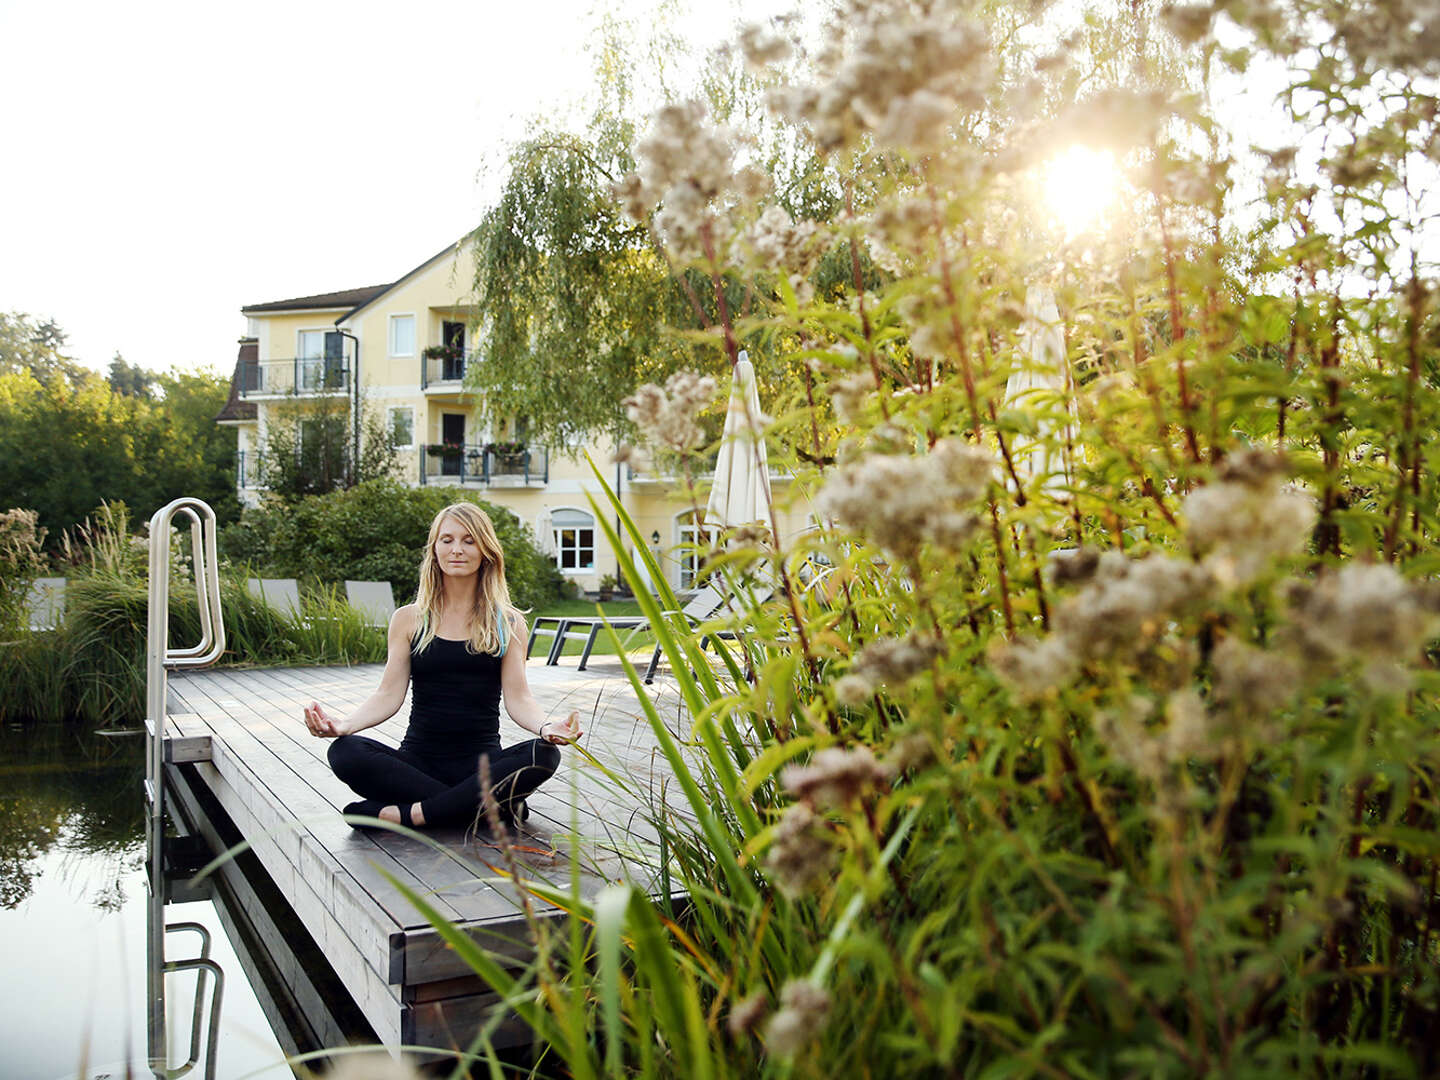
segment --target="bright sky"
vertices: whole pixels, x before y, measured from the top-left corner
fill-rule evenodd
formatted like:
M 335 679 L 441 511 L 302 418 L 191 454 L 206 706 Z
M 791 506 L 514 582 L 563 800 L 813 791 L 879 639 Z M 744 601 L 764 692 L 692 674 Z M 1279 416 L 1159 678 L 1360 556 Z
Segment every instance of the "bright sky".
M 230 370 L 246 304 L 392 281 L 471 229 L 496 191 L 505 143 L 524 136 L 533 116 L 572 113 L 590 79 L 590 40 L 604 0 L 412 0 L 408 3 L 253 0 L 241 6 L 167 0 L 0 0 L 0 129 L 6 144 L 0 169 L 0 309 L 53 318 L 68 332 L 70 354 L 102 370 L 117 350 L 141 367 Z M 726 39 L 737 17 L 733 0 L 706 5 L 680 24 L 687 34 Z M 614 6 L 646 19 L 657 0 L 616 0 Z

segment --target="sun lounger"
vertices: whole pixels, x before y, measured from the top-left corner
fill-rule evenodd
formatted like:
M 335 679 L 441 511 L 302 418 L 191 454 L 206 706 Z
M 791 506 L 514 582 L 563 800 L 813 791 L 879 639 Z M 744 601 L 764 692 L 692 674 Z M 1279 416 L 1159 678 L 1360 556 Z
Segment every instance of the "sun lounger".
M 395 609 L 392 585 L 388 582 L 345 580 L 347 601 L 351 607 L 365 616 L 369 625 L 387 628 Z
M 53 630 L 58 626 L 64 616 L 66 579 L 62 577 L 40 577 L 33 581 L 26 599 L 27 620 L 30 630 Z
M 266 579 L 248 578 L 247 589 L 250 594 L 286 616 L 297 620 L 301 619 L 301 605 L 297 579 Z

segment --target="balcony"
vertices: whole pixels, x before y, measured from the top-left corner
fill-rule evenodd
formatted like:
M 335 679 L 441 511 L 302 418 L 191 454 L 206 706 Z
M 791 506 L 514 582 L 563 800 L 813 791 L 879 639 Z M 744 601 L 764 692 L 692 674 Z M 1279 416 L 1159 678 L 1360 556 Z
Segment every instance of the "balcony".
M 625 475 L 628 483 L 637 487 L 653 486 L 659 488 L 683 487 L 685 482 L 684 474 L 674 458 L 654 463 L 650 468 L 643 471 L 627 465 Z M 690 464 L 690 480 L 696 484 L 707 483 L 714 477 L 719 452 L 712 453 L 693 457 Z M 767 472 L 771 483 L 787 483 L 795 478 L 793 473 L 784 467 L 767 462 Z
M 478 354 L 475 350 L 465 351 L 443 347 L 429 347 L 422 353 L 420 380 L 422 389 L 428 393 L 457 393 L 462 390 L 466 372 L 471 364 L 480 362 Z
M 464 486 L 514 487 L 521 488 L 544 486 L 548 481 L 548 451 L 531 449 L 515 452 L 502 452 L 479 445 L 432 444 L 420 447 L 420 484 L 454 484 Z
M 343 361 L 318 357 L 263 361 L 242 365 L 240 369 L 240 395 L 245 398 L 293 395 L 323 395 L 348 393 L 350 386 L 350 371 Z

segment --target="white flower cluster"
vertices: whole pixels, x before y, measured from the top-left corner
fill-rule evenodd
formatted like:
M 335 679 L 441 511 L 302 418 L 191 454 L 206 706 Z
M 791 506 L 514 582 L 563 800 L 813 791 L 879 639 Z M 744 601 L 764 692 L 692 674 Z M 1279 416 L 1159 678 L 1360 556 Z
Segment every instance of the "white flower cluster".
M 792 979 L 786 983 L 781 992 L 781 1009 L 772 1016 L 765 1030 L 769 1049 L 780 1057 L 790 1057 L 805 1047 L 815 1036 L 823 1025 L 831 1006 L 831 999 L 828 992 L 807 979 Z
M 793 50 L 789 41 L 773 29 L 762 24 L 751 23 L 741 29 L 739 40 L 740 47 L 748 67 L 753 71 L 759 71 L 772 64 L 783 62 L 792 55 Z
M 838 747 L 829 747 L 816 753 L 809 764 L 787 766 L 782 773 L 782 782 L 789 791 L 805 802 L 821 809 L 842 808 L 860 799 L 872 790 L 888 782 L 892 771 L 876 760 L 868 747 L 858 746 L 848 750 Z
M 651 440 L 678 452 L 691 452 L 705 442 L 705 436 L 696 419 L 698 412 L 715 398 L 717 385 L 713 377 L 682 371 L 671 375 L 663 388 L 654 384 L 644 384 L 623 401 L 628 418 Z
M 650 133 L 636 145 L 637 169 L 613 188 L 629 215 L 641 222 L 659 204 L 654 226 L 678 259 L 687 260 L 704 256 L 707 237 L 713 246 L 712 253 L 722 250 L 717 233 L 721 218 L 713 203 L 725 193 L 749 203 L 769 191 L 769 177 L 758 168 L 735 165 L 736 136 L 729 128 L 708 123 L 706 108 L 701 102 L 693 100 L 666 106 L 657 113 Z
M 780 88 L 772 94 L 771 107 L 794 120 L 809 123 L 818 145 L 827 150 L 850 146 L 868 132 L 880 145 L 924 151 L 940 144 L 960 109 L 978 107 L 995 79 L 994 55 L 984 26 L 968 17 L 961 3 L 938 2 L 915 6 L 903 0 L 847 0 L 829 23 L 828 37 L 813 66 L 819 80 L 810 84 Z
M 766 859 L 766 868 L 780 891 L 791 898 L 797 898 L 818 887 L 828 877 L 833 860 L 834 851 L 818 817 L 808 803 L 800 802 L 788 807 L 777 826 Z
M 1389 564 L 1348 563 L 1336 571 L 1324 574 L 1313 583 L 1295 583 L 1288 595 L 1294 643 L 1308 663 L 1327 671 L 1358 662 L 1362 678 L 1374 691 L 1403 692 L 1409 680 L 1405 669 L 1416 661 L 1421 649 L 1436 631 L 1440 598 L 1433 589 L 1411 583 Z
M 1302 672 L 1299 664 L 1286 653 L 1257 648 L 1231 636 L 1221 641 L 1212 652 L 1210 660 L 1213 671 L 1211 695 L 1211 703 L 1237 719 L 1253 719 L 1262 722 L 1291 699 L 1301 684 Z
M 1316 511 L 1311 498 L 1285 486 L 1286 465 L 1282 455 L 1258 451 L 1248 451 L 1230 456 L 1221 468 L 1219 481 L 1193 491 L 1181 506 L 1188 521 L 1188 534 L 1196 550 L 1204 554 L 1204 564 L 1225 587 L 1245 586 L 1263 574 L 1276 560 L 1300 553 L 1314 527 Z
M 813 269 L 823 249 L 824 236 L 811 221 L 794 222 L 783 206 L 770 205 L 737 241 L 737 254 L 749 254 L 753 263 L 761 267 L 787 273 L 793 286 L 798 288 Z
M 833 380 L 826 387 L 826 392 L 830 397 L 837 417 L 844 423 L 853 423 L 857 421 L 860 410 L 871 392 L 875 390 L 875 381 L 873 373 L 868 370 L 859 370 Z
M 1163 793 L 1169 790 L 1166 784 L 1171 767 L 1189 760 L 1211 758 L 1221 749 L 1212 730 L 1212 719 L 1198 693 L 1191 687 L 1170 694 L 1166 702 L 1164 727 L 1152 727 L 1146 724 L 1153 708 L 1150 699 L 1134 694 L 1121 708 L 1097 712 L 1095 719 L 1096 732 L 1116 759 L 1153 784 Z
M 900 638 L 881 638 L 870 643 L 858 655 L 848 674 L 835 682 L 834 689 L 837 699 L 841 704 L 853 707 L 863 703 L 882 685 L 897 687 L 930 667 L 940 652 L 939 643 L 932 637 L 919 637 L 913 634 Z
M 1202 607 L 1214 594 L 1214 580 L 1209 571 L 1193 562 L 1157 555 L 1132 560 L 1119 551 L 1107 551 L 1094 562 L 1094 574 L 1081 590 L 1066 599 L 1054 612 L 1054 634 L 1045 638 L 992 644 L 988 658 L 994 671 L 1019 699 L 1030 700 L 1068 683 L 1086 660 L 1133 660 L 1168 636 L 1172 621 Z
M 877 454 L 833 472 L 817 498 L 817 508 L 901 558 L 913 558 L 925 543 L 954 552 L 971 540 L 979 521 L 968 506 L 983 496 L 994 473 L 994 459 L 988 452 L 956 437 L 940 441 L 924 456 Z
M 897 275 L 910 274 L 915 268 L 908 257 L 922 250 L 936 229 L 936 209 L 931 197 L 921 192 L 901 191 L 879 202 L 871 213 L 866 226 L 867 238 L 870 254 L 881 267 Z

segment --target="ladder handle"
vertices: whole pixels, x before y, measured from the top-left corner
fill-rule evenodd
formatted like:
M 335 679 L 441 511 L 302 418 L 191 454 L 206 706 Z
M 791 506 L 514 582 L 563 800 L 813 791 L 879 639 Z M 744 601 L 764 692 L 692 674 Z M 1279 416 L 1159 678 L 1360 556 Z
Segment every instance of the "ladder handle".
M 192 959 L 166 962 L 162 967 L 166 973 L 194 969 L 199 970 L 193 1012 L 190 1054 L 185 1063 L 175 1068 L 166 1068 L 166 1076 L 172 1080 L 177 1080 L 191 1071 L 198 1062 L 201 1049 L 199 1042 L 202 1001 L 205 975 L 208 971 L 214 980 L 205 1053 L 206 1063 L 205 1074 L 206 1080 L 214 1080 L 216 1067 L 218 1032 L 225 974 L 217 962 L 206 957 Z

